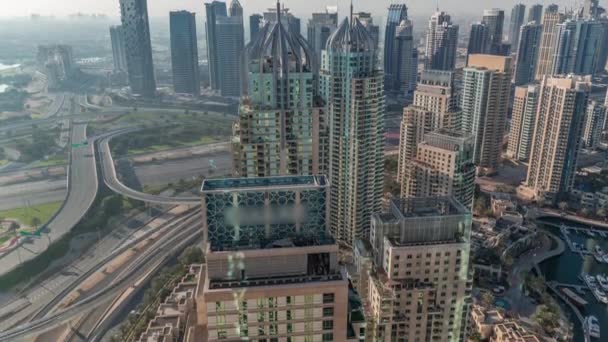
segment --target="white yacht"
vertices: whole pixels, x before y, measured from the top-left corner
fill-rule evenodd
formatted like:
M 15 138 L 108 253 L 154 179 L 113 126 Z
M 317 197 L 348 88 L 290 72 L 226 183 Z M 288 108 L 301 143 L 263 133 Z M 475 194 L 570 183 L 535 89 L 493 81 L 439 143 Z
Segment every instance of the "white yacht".
M 602 248 L 601 249 L 600 245 L 595 245 L 593 255 L 596 261 L 600 263 L 604 263 L 605 262 L 604 258 L 606 255 Z
M 588 287 L 593 290 L 593 289 L 597 288 L 596 278 L 594 276 L 586 274 L 585 275 L 584 273 L 583 278 Z
M 593 289 L 593 292 L 596 297 L 598 300 L 599 301 L 605 304 L 608 304 L 608 297 L 604 291 L 603 291 L 598 287 L 597 287 Z
M 592 338 L 600 339 L 600 327 L 598 319 L 594 316 L 592 315 L 587 317 L 586 317 L 583 322 L 583 328 L 585 332 L 589 334 L 589 336 L 594 337 Z
M 600 274 L 599 274 L 595 276 L 600 286 L 603 291 L 608 291 L 608 279 L 602 275 Z

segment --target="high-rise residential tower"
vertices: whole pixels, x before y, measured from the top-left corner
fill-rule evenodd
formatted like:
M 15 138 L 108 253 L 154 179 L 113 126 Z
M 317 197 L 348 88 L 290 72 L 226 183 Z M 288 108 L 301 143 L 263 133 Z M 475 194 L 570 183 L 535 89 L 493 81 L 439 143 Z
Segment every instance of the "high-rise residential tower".
M 215 0 L 211 2 L 205 3 L 206 15 L 206 40 L 207 54 L 209 69 L 209 74 L 211 89 L 220 90 L 220 77 L 221 73 L 220 69 L 219 46 L 220 41 L 217 36 L 217 32 L 216 25 L 219 18 L 227 17 L 227 10 L 225 2 Z
M 455 131 L 442 129 L 425 134 L 422 140 L 416 147 L 416 155 L 413 159 L 401 164 L 401 159 L 399 166 L 401 173 L 401 197 L 420 197 L 453 196 L 468 209 L 472 208 L 475 182 L 475 164 L 473 163 L 474 137 L 469 135 L 464 135 Z
M 383 74 L 379 67 L 375 43 L 367 28 L 356 17 L 343 21 L 327 42 L 326 49 L 323 53 L 323 62 L 320 74 L 324 98 L 327 102 L 327 116 L 330 121 L 330 144 L 328 176 L 331 188 L 331 230 L 335 237 L 345 245 L 353 247 L 356 238 L 368 238 L 371 213 L 380 212 L 382 198 L 384 170 L 384 138 L 385 97 L 383 90 Z
M 289 31 L 295 34 L 301 34 L 301 20 L 297 17 L 290 13 L 288 8 L 279 9 L 281 13 L 280 20 L 283 25 L 289 26 Z M 263 18 L 265 22 L 277 22 L 277 8 L 270 8 L 265 12 L 263 14 Z
M 607 28 L 606 24 L 595 20 L 582 20 L 568 20 L 556 26 L 556 44 L 555 53 L 552 65 L 553 69 L 551 74 L 556 75 L 576 74 L 581 75 L 594 75 L 598 67 L 601 51 L 604 45 L 605 37 L 607 33 Z
M 502 144 L 508 109 L 511 83 L 511 64 L 510 57 L 487 55 L 469 55 L 468 64 L 463 71 L 463 85 L 461 102 L 462 118 L 462 132 L 475 136 L 475 145 L 474 160 L 480 174 L 491 174 L 497 170 L 500 162 Z
M 338 19 L 338 13 L 327 8 L 325 12 L 319 13 L 312 13 L 312 18 L 309 20 L 307 28 L 307 39 L 314 53 L 315 59 L 315 67 L 316 69 L 320 68 L 321 52 L 325 47 L 327 41 L 330 36 L 337 27 Z
M 536 84 L 520 86 L 515 88 L 512 115 L 510 123 L 509 142 L 508 140 L 507 156 L 515 160 L 524 161 L 529 160 L 533 136 L 540 87 Z
M 391 4 L 389 7 L 386 21 L 384 45 L 384 65 L 383 63 L 386 82 L 386 90 L 389 91 L 393 90 L 396 83 L 395 81 L 398 77 L 397 63 L 395 59 L 397 55 L 395 52 L 396 48 L 396 31 L 398 26 L 405 20 L 407 20 L 407 8 L 405 4 Z
M 564 14 L 558 13 L 557 9 L 553 10 L 553 7 L 549 6 L 544 12 L 542 22 L 542 31 L 538 53 L 538 61 L 536 67 L 535 81 L 541 81 L 544 76 L 550 76 L 553 71 L 553 64 L 557 41 L 557 25 L 564 21 Z
M 338 245 L 328 230 L 328 182 L 324 176 L 291 176 L 284 177 L 221 179 L 205 180 L 202 185 L 203 247 L 205 258 L 204 281 L 200 282 L 196 303 L 198 324 L 202 327 L 201 336 L 192 340 L 210 342 L 235 341 L 365 341 L 365 319 L 360 299 L 354 291 L 349 289 L 349 280 L 344 269 L 338 262 Z
M 576 166 L 581 143 L 582 130 L 591 82 L 590 77 L 574 76 L 566 76 L 564 77 L 545 77 L 542 82 L 539 97 L 531 152 L 526 184 L 532 193 L 533 197 L 555 203 L 570 191 L 574 185 Z
M 110 32 L 112 48 L 114 68 L 115 71 L 123 72 L 127 72 L 127 61 L 125 44 L 124 33 L 122 29 L 122 26 L 118 25 L 118 26 L 110 26 Z
M 538 60 L 538 54 L 542 30 L 542 26 L 531 22 L 521 27 L 519 44 L 517 48 L 513 83 L 517 86 L 527 84 L 533 82 L 535 78 L 536 64 Z
M 454 87 L 454 73 L 450 71 L 432 70 L 422 70 L 415 92 L 412 105 L 433 112 L 436 116 L 436 128 L 444 128 L 456 130 L 458 129 L 455 116 L 457 108 L 457 102 Z
M 200 82 L 198 64 L 198 52 L 195 13 L 183 11 L 177 12 L 170 12 L 171 51 L 174 91 L 177 93 L 185 93 L 200 96 Z
M 371 244 L 357 244 L 356 256 L 370 255 L 373 261 L 372 270 L 369 274 L 369 289 L 366 304 L 370 333 L 368 340 L 387 342 L 394 341 L 396 336 L 405 341 L 434 341 L 451 342 L 466 341 L 466 332 L 471 299 L 472 275 L 470 261 L 471 212 L 453 197 L 432 197 L 428 198 L 408 198 L 391 200 L 387 211 L 372 215 Z
M 242 100 L 239 112 L 240 120 L 234 125 L 233 150 L 236 175 L 243 177 L 256 177 L 286 175 L 314 175 L 326 173 L 327 155 L 327 125 L 322 101 L 319 95 L 313 67 L 313 53 L 304 38 L 298 34 L 289 31 L 289 26 L 281 25 L 274 21 L 265 24 L 258 35 L 258 39 L 251 43 L 247 50 L 248 96 Z
M 230 7 L 230 12 L 231 16 L 218 17 L 215 24 L 216 36 L 219 77 L 219 90 L 223 96 L 239 97 L 244 91 L 244 54 L 244 28 L 242 12 L 242 8 L 238 0 L 232 0 Z
M 426 38 L 425 50 L 426 54 L 425 68 L 437 70 L 453 70 L 455 67 L 459 25 L 453 25 L 448 14 L 444 12 L 436 12 L 431 16 L 427 33 Z
M 530 6 L 528 13 L 527 22 L 533 22 L 536 24 L 540 25 L 542 20 L 542 15 L 543 5 L 541 4 L 535 4 Z
M 156 84 L 154 72 L 147 6 L 147 0 L 120 0 L 121 16 L 122 28 L 124 36 L 129 83 L 132 92 L 147 97 L 154 97 L 156 90 Z
M 489 27 L 484 23 L 473 23 L 471 26 L 468 45 L 467 52 L 469 55 L 474 54 L 481 54 L 486 53 L 489 49 Z
M 606 120 L 607 110 L 606 106 L 602 103 L 597 101 L 589 101 L 586 112 L 583 128 L 583 135 L 582 137 L 585 148 L 592 149 L 597 149 L 599 146 L 601 136 L 604 126 Z
M 483 22 L 487 25 L 488 29 L 488 49 L 487 53 L 494 54 L 500 54 L 502 47 L 503 34 L 504 20 L 504 11 L 500 9 L 495 8 L 484 10 L 483 15 Z
M 509 40 L 511 43 L 512 51 L 514 51 L 518 48 L 520 32 L 520 27 L 524 24 L 525 16 L 525 11 L 526 5 L 519 3 L 521 4 L 516 4 L 513 8 L 511 12 L 509 32 Z
M 249 18 L 250 39 L 250 43 L 251 42 L 255 41 L 262 25 L 262 15 L 258 14 L 252 14 Z

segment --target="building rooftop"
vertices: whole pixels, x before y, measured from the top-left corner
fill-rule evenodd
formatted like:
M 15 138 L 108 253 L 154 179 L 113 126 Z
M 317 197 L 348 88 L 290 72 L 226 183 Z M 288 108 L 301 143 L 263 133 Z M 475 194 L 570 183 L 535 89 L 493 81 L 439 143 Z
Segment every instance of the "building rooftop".
M 246 178 L 233 178 L 207 179 L 203 181 L 201 188 L 201 193 L 240 191 L 253 191 L 263 189 L 267 189 L 271 187 L 275 189 L 280 188 L 292 189 L 295 187 L 314 188 L 313 187 L 321 188 L 329 185 L 325 176 L 321 175 L 319 176 L 286 176 L 268 177 Z
M 406 219 L 409 218 L 417 218 L 435 216 L 435 217 L 440 216 L 461 215 L 470 213 L 464 206 L 452 197 L 428 197 L 426 198 L 404 198 L 391 200 L 391 205 L 392 209 L 397 209 L 401 216 Z

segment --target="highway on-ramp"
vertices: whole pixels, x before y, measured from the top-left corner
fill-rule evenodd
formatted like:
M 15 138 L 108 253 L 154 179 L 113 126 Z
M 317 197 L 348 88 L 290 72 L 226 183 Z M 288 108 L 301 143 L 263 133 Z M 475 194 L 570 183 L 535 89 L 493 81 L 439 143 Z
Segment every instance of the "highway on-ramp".
M 19 247 L 0 257 L 0 274 L 4 274 L 15 268 L 24 261 L 29 260 L 47 249 L 50 243 L 54 242 L 72 229 L 86 213 L 94 201 L 98 188 L 98 181 L 94 153 L 94 144 L 88 142 L 86 135 L 86 124 L 73 124 L 71 134 L 71 148 L 68 173 L 68 194 L 64 203 L 56 215 L 46 225 L 41 237 L 32 237 Z
M 114 162 L 109 145 L 109 141 L 115 136 L 138 130 L 134 128 L 130 131 L 124 131 L 115 133 L 99 140 L 99 152 L 104 182 L 111 190 L 124 196 L 149 203 L 166 204 L 186 204 L 193 205 L 200 204 L 200 197 L 174 197 L 149 194 L 137 191 L 124 185 L 117 177 Z

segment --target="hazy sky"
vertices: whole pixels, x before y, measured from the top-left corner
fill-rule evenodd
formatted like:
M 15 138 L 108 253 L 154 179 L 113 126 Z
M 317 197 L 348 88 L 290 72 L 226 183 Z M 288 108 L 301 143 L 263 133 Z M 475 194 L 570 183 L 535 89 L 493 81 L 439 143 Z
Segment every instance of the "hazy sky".
M 2 0 L 0 17 L 28 16 L 32 13 L 47 15 L 64 16 L 75 12 L 92 13 L 103 13 L 116 18 L 119 14 L 118 0 Z M 504 8 L 508 17 L 510 13 L 510 9 L 515 3 L 520 2 L 525 4 L 542 3 L 546 4 L 553 3 L 570 6 L 574 5 L 575 1 L 509 0 L 440 0 L 440 8 L 454 14 L 463 13 L 472 14 L 481 13 L 484 8 L 499 7 Z M 148 0 L 149 11 L 150 17 L 166 16 L 170 10 L 183 9 L 196 12 L 200 15 L 204 14 L 203 0 Z M 323 10 L 326 5 L 339 3 L 341 16 L 346 15 L 350 0 L 284 0 L 285 6 L 290 8 L 294 14 L 306 17 L 313 11 Z M 375 15 L 383 15 L 389 3 L 403 2 L 392 0 L 354 0 L 355 10 L 370 11 Z M 434 9 L 437 0 L 411 0 L 405 2 L 414 16 L 430 14 Z M 275 2 L 271 0 L 240 0 L 246 13 L 258 12 L 265 8 L 273 6 Z M 599 3 L 603 5 L 604 0 Z

